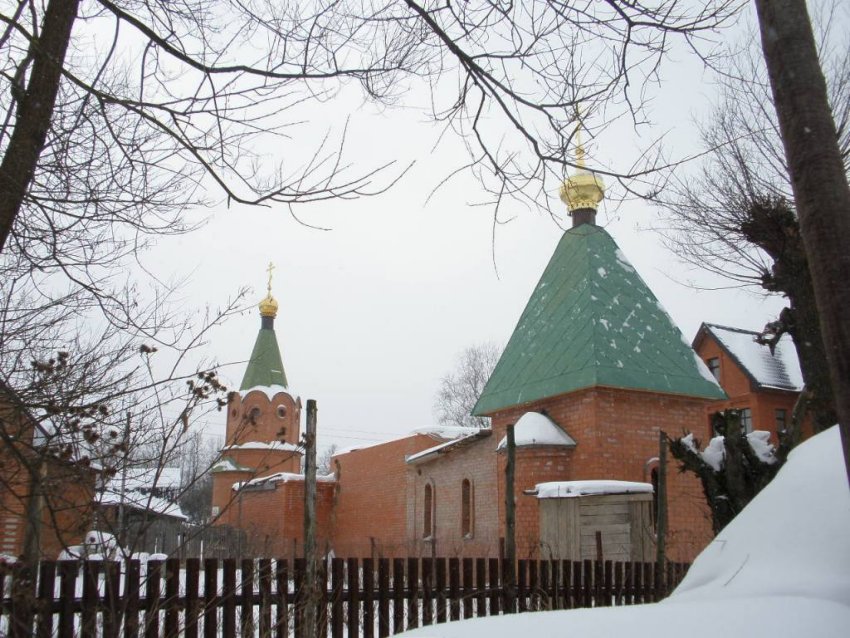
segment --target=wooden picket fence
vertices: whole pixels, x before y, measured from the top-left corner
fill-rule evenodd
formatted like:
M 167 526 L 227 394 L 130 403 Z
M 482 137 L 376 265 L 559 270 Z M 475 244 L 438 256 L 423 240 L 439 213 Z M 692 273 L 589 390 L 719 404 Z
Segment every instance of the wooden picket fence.
M 308 600 L 303 584 L 304 561 L 233 559 L 172 559 L 163 562 L 42 562 L 34 578 L 23 566 L 0 566 L 0 635 L 68 638 L 72 636 L 145 638 L 180 636 L 195 638 L 267 636 L 300 638 L 303 634 L 302 611 Z M 653 563 L 519 560 L 515 587 L 505 587 L 503 565 L 499 560 L 463 558 L 333 559 L 322 564 L 316 603 L 319 607 L 319 637 L 382 638 L 419 626 L 504 613 L 648 603 L 662 599 L 687 572 L 688 564 L 670 563 L 662 575 Z

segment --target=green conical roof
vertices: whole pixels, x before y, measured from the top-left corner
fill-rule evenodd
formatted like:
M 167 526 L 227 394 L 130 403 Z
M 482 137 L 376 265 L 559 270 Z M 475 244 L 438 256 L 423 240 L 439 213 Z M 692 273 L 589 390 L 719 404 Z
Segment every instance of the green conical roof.
M 257 336 L 249 362 L 240 386 L 240 390 L 247 390 L 254 387 L 278 385 L 288 387 L 287 381 L 275 332 L 268 317 L 263 317 L 264 322 Z
M 485 415 L 503 409 L 593 386 L 603 386 L 652 391 L 714 399 L 726 396 L 649 289 L 604 229 L 591 224 L 583 224 L 565 232 L 525 309 L 502 355 L 473 411 L 474 415 Z

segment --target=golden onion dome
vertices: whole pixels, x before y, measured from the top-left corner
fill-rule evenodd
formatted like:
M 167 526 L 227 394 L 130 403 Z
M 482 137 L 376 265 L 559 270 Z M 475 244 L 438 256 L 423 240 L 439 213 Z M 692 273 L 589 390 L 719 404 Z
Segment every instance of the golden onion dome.
M 560 199 L 567 205 L 570 212 L 582 209 L 588 209 L 597 210 L 599 202 L 604 199 L 604 183 L 601 178 L 588 171 L 580 171 L 568 177 L 560 188 Z
M 276 317 L 279 306 L 278 301 L 271 295 L 272 273 L 275 267 L 270 261 L 267 269 L 268 277 L 267 294 L 265 298 L 261 300 L 258 306 L 262 317 Z
M 576 159 L 577 171 L 566 178 L 559 191 L 560 198 L 568 207 L 570 213 L 583 209 L 597 210 L 599 203 L 604 199 L 605 187 L 602 178 L 585 169 L 585 151 L 579 138 L 576 150 Z M 580 136 L 580 129 L 577 129 L 577 136 Z
M 279 305 L 272 295 L 270 293 L 258 304 L 261 316 L 266 317 L 276 317 Z

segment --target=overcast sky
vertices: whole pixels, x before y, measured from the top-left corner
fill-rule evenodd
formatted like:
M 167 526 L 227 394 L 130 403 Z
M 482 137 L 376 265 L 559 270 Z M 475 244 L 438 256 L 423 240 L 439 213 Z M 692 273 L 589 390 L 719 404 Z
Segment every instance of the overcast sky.
M 565 207 L 552 199 L 560 224 L 545 210 L 531 210 L 509 204 L 499 215 L 514 220 L 493 230 L 493 208 L 475 205 L 488 197 L 468 173 L 452 180 L 428 200 L 429 194 L 451 170 L 467 160 L 462 144 L 450 136 L 432 153 L 437 133 L 415 109 L 379 111 L 341 100 L 333 117 L 352 117 L 348 147 L 356 168 L 373 166 L 388 158 L 417 162 L 397 185 L 381 196 L 351 201 L 330 201 L 297 211 L 303 220 L 332 230 L 316 230 L 296 221 L 285 208 L 257 209 L 217 205 L 198 213 L 209 216 L 205 227 L 185 236 L 162 240 L 147 262 L 163 277 L 187 276 L 184 299 L 187 313 L 221 305 L 242 286 L 253 286 L 255 303 L 265 294 L 266 265 L 275 263 L 273 293 L 281 305 L 275 326 L 290 386 L 303 398 L 318 401 L 319 446 L 335 443 L 343 447 L 387 439 L 433 423 L 432 405 L 439 383 L 463 348 L 488 339 L 504 346 L 561 235 L 570 224 Z M 603 207 L 597 223 L 603 224 L 690 340 L 702 320 L 757 330 L 779 310 L 782 301 L 736 290 L 700 291 L 688 284 L 694 279 L 706 287 L 719 284 L 680 265 L 650 228 L 658 220 L 657 211 L 643 201 Z M 635 132 L 628 121 L 614 122 L 590 147 L 591 155 L 601 164 L 622 166 L 653 138 L 664 134 L 667 150 L 679 157 L 697 150 L 693 118 L 703 113 L 715 94 L 709 78 L 697 61 L 683 55 L 668 67 L 651 111 L 654 124 Z M 233 385 L 239 384 L 261 320 L 255 306 L 213 333 L 205 354 L 223 365 L 222 376 Z M 224 414 L 194 424 L 213 436 L 223 434 Z

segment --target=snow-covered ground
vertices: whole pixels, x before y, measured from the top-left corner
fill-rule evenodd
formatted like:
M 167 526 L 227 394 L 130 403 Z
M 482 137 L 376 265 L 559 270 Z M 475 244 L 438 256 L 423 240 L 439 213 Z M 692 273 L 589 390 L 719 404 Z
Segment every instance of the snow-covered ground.
M 530 613 L 470 620 L 422 628 L 401 635 L 408 637 L 457 638 L 499 638 L 565 636 L 581 638 L 641 637 L 662 638 L 775 638 L 784 637 L 833 638 L 850 636 L 850 498 L 837 426 L 805 443 L 795 450 L 772 483 L 702 552 L 679 587 L 662 603 L 641 606 Z

